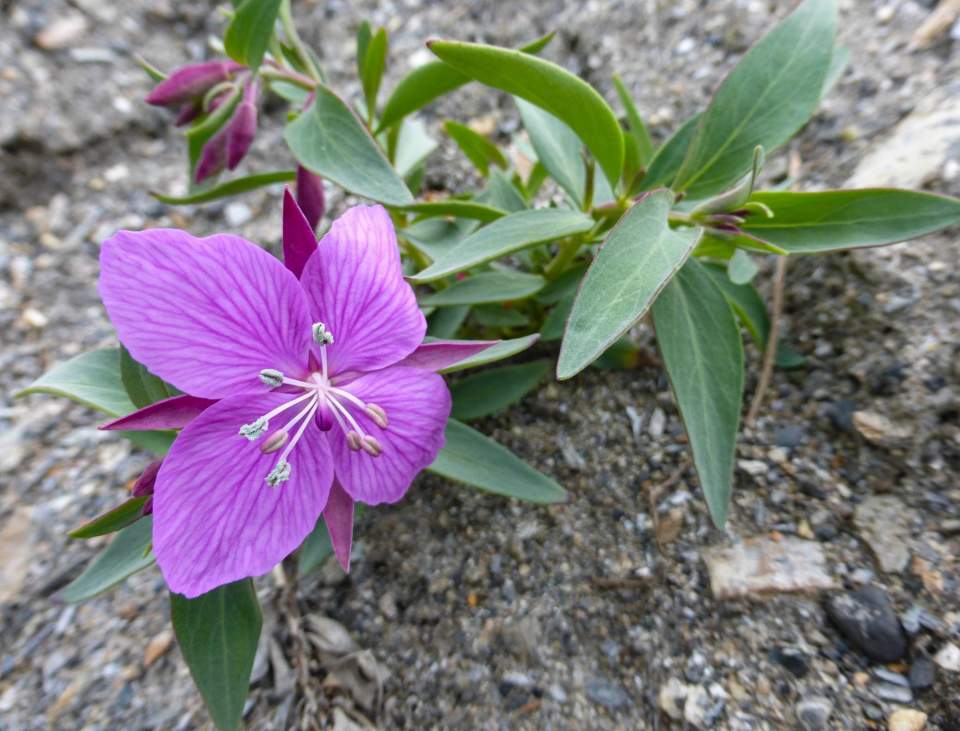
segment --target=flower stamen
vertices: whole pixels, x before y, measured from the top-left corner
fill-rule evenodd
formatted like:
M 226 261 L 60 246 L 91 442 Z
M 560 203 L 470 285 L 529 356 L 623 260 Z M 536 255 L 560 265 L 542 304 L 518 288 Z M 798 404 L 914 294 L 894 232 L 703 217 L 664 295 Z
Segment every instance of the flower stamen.
M 277 451 L 286 444 L 289 438 L 289 433 L 285 429 L 281 429 L 271 434 L 260 447 L 260 451 L 264 454 L 269 454 Z

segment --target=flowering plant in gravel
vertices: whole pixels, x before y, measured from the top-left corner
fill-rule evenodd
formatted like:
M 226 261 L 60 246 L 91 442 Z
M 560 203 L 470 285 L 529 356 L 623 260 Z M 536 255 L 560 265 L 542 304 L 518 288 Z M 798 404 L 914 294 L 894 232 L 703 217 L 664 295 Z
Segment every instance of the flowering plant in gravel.
M 480 488 L 542 503 L 563 499 L 561 488 L 461 422 L 502 411 L 539 385 L 552 364 L 542 359 L 488 369 L 446 387 L 435 373 L 486 364 L 524 352 L 536 342 L 560 342 L 555 375 L 566 380 L 592 365 L 619 367 L 638 359 L 633 327 L 649 322 L 685 426 L 696 472 L 713 520 L 722 526 L 729 501 L 745 379 L 742 330 L 765 355 L 761 385 L 772 367 L 802 367 L 802 357 L 777 343 L 777 324 L 754 285 L 759 257 L 778 257 L 775 303 L 787 257 L 898 243 L 960 222 L 960 200 L 924 192 L 881 188 L 794 192 L 795 179 L 762 191 L 764 162 L 806 124 L 849 61 L 836 39 L 836 0 L 806 0 L 744 55 L 703 109 L 656 146 L 625 84 L 612 77 L 621 115 L 588 83 L 541 57 L 550 35 L 517 50 L 457 41 L 428 41 L 437 60 L 411 70 L 383 101 L 379 91 L 389 57 L 387 32 L 362 24 L 357 33 L 357 68 L 362 97 L 349 101 L 328 84 L 316 54 L 302 42 L 288 0 L 246 0 L 235 4 L 223 41 L 223 58 L 184 67 L 167 75 L 143 63 L 158 83 L 146 101 L 175 111 L 186 130 L 189 188 L 184 196 L 157 195 L 168 204 L 199 204 L 284 182 L 283 265 L 251 243 L 225 234 L 199 240 L 177 231 L 122 232 L 103 244 L 101 294 L 123 348 L 85 354 L 52 370 L 27 390 L 64 394 L 116 417 L 106 425 L 165 457 L 147 469 L 126 503 L 73 532 L 79 538 L 118 532 L 113 542 L 62 595 L 71 602 L 93 596 L 157 561 L 171 590 L 172 618 L 190 668 L 219 728 L 238 724 L 260 624 L 251 580 L 296 550 L 302 572 L 332 552 L 348 567 L 355 501 L 368 505 L 396 501 L 422 468 Z M 473 80 L 514 97 L 524 128 L 503 147 L 463 122 L 447 119 L 441 127 L 472 164 L 482 185 L 478 191 L 445 195 L 423 190 L 425 163 L 438 144 L 416 112 Z M 284 133 L 291 168 L 225 177 L 240 167 L 258 131 L 258 103 L 269 93 L 290 105 Z M 316 243 L 325 212 L 324 181 L 379 205 L 348 210 Z

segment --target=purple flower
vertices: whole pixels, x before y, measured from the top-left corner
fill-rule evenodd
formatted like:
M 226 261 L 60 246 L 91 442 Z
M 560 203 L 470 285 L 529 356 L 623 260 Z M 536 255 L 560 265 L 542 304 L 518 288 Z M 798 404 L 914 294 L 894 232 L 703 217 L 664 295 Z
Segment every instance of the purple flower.
M 444 442 L 443 431 L 450 409 L 450 394 L 442 378 L 429 369 L 442 367 L 488 347 L 490 343 L 422 343 L 426 324 L 402 272 L 394 231 L 386 211 L 378 206 L 353 208 L 337 220 L 320 243 L 287 192 L 283 248 L 289 269 L 254 244 L 226 233 L 199 239 L 177 230 L 122 231 L 103 243 L 99 292 L 121 340 L 135 358 L 188 395 L 175 397 L 117 421 L 137 429 L 137 413 L 149 424 L 186 422 L 156 476 L 153 499 L 155 556 L 171 590 L 192 598 L 224 583 L 267 572 L 301 543 L 323 512 L 341 563 L 348 564 L 354 500 L 372 504 L 397 502 L 404 495 L 415 475 L 434 460 Z M 291 258 L 300 262 L 299 280 Z
M 246 67 L 233 61 L 210 61 L 181 67 L 156 86 L 146 98 L 147 103 L 158 106 L 171 106 L 180 107 L 185 104 L 198 102 L 214 85 L 230 79 L 232 73 Z
M 237 167 L 249 150 L 257 131 L 257 113 L 256 102 L 260 85 L 254 80 L 250 80 L 244 86 L 243 97 L 231 117 L 217 133 L 204 145 L 195 174 L 195 180 L 198 184 L 226 169 L 232 170 Z

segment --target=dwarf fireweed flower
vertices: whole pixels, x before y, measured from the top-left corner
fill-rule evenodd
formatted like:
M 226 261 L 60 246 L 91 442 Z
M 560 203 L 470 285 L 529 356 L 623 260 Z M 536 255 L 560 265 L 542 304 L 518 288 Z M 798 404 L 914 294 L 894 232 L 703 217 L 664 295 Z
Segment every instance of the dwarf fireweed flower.
M 347 562 L 354 500 L 372 504 L 395 502 L 403 496 L 415 475 L 434 460 L 444 442 L 443 431 L 452 403 L 444 380 L 431 370 L 490 345 L 484 342 L 466 353 L 440 343 L 422 343 L 427 325 L 409 285 L 404 281 L 393 226 L 381 206 L 353 208 L 336 221 L 318 246 L 309 225 L 288 193 L 285 205 L 284 245 L 286 266 L 260 248 L 236 236 L 220 234 L 200 239 L 171 228 L 117 233 L 102 245 L 100 294 L 121 341 L 138 361 L 186 394 L 169 400 L 190 417 L 158 471 L 153 490 L 154 554 L 171 590 L 192 598 L 226 582 L 265 573 L 300 544 L 324 512 L 341 564 Z M 148 407 L 153 418 L 166 407 Z

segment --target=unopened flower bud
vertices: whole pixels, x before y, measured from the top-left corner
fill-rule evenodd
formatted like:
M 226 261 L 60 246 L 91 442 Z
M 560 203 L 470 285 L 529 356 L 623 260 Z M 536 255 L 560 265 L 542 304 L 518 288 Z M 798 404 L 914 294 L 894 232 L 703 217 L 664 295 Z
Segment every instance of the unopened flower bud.
M 210 61 L 181 67 L 156 86 L 146 98 L 147 103 L 158 106 L 178 106 L 201 97 L 213 86 L 229 79 L 232 73 L 244 68 L 242 64 L 231 61 Z
M 195 174 L 195 180 L 198 184 L 226 169 L 234 170 L 249 150 L 257 130 L 257 119 L 256 100 L 258 92 L 258 84 L 252 80 L 245 87 L 242 99 L 228 121 L 204 146 Z M 220 96 L 213 103 L 219 104 Z
M 162 464 L 161 459 L 150 463 L 133 485 L 131 492 L 132 497 L 148 497 L 141 509 L 141 514 L 145 516 L 152 514 L 153 502 L 153 496 L 156 478 Z
M 325 197 L 323 179 L 302 166 L 298 164 L 296 172 L 296 200 L 311 227 L 315 230 L 325 211 Z

